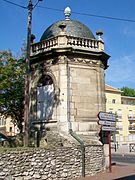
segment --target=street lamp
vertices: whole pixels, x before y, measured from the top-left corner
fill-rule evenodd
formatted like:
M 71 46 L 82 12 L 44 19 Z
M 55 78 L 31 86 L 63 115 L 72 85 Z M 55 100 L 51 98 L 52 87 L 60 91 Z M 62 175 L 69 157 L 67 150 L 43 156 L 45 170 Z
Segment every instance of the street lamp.
M 32 21 L 32 10 L 36 7 L 39 2 L 40 1 L 44 1 L 42 0 L 38 0 L 36 4 L 33 7 L 32 0 L 28 0 L 28 22 L 27 39 L 27 45 L 26 62 L 26 70 L 25 87 L 25 98 L 24 111 L 24 115 L 25 129 L 24 127 L 25 131 L 24 140 L 24 145 L 27 146 L 29 145 L 29 125 L 30 109 L 30 53 L 31 41 L 31 37 Z

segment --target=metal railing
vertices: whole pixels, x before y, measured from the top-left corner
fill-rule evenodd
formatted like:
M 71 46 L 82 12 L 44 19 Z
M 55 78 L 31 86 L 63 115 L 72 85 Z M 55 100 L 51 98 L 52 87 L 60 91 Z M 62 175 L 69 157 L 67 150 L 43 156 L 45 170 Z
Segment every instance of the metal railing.
M 111 149 L 114 149 L 115 151 L 116 152 L 119 147 L 118 141 L 114 142 L 111 142 Z
M 131 131 L 135 131 L 135 126 L 129 126 L 128 130 L 129 128 L 129 131 L 133 130 Z
M 128 116 L 128 120 L 131 121 L 135 121 L 135 115 L 131 116 Z
M 129 151 L 131 152 L 135 152 L 135 143 L 130 143 L 129 146 Z

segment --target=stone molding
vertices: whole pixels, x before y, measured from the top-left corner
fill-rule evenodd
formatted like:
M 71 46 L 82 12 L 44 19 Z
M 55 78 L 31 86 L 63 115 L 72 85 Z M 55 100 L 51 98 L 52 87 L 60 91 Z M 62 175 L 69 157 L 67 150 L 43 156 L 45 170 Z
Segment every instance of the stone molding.
M 63 64 L 67 62 L 67 61 L 73 64 L 73 63 L 76 64 L 82 64 L 93 67 L 100 67 L 104 69 L 105 69 L 105 67 L 101 60 L 99 59 L 100 60 L 94 59 L 85 58 L 81 57 L 82 58 L 74 57 L 73 57 L 61 55 L 57 57 L 57 60 L 55 57 L 55 64 L 63 63 Z M 54 66 L 54 59 L 51 59 L 51 58 L 43 62 L 41 62 L 38 64 L 33 64 L 31 65 L 32 69 L 32 71 L 34 71 L 38 68 L 44 72 L 48 72 L 51 71 L 50 68 L 53 64 Z

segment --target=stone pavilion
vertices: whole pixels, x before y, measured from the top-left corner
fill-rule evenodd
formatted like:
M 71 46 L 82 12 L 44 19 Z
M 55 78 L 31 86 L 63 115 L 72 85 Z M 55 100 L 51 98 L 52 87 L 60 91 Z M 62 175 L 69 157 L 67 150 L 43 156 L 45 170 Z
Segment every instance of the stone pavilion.
M 65 16 L 64 20 L 57 21 L 46 29 L 41 37 L 40 41 L 36 43 L 32 43 L 31 48 L 30 62 L 31 68 L 31 78 L 30 85 L 31 91 L 30 112 L 29 133 L 33 142 L 35 142 L 35 137 L 41 139 L 45 138 L 47 145 L 50 141 L 49 138 L 59 137 L 56 141 L 61 137 L 70 140 L 71 132 L 75 134 L 85 143 L 101 145 L 99 134 L 100 130 L 100 127 L 97 122 L 97 114 L 101 111 L 106 111 L 105 102 L 105 71 L 108 67 L 107 63 L 110 56 L 104 52 L 104 42 L 102 38 L 102 31 L 96 31 L 97 39 L 88 27 L 82 23 L 76 20 L 70 19 L 71 12 L 70 8 L 66 8 L 64 12 Z M 65 146 L 64 142 L 61 146 Z M 48 132 L 50 136 L 47 136 Z

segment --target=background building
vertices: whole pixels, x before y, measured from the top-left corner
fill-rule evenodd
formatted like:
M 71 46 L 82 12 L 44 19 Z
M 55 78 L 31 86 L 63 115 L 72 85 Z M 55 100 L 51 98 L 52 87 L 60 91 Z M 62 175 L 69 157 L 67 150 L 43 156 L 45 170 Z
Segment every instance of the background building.
M 18 133 L 19 133 L 17 126 L 16 126 L 12 123 L 12 119 L 9 117 L 5 118 L 4 116 L 0 116 L 0 132 L 7 136 L 14 136 Z
M 121 144 L 133 142 L 135 141 L 135 97 L 121 96 L 122 91 L 119 90 L 119 89 L 106 85 L 106 111 L 116 113 L 117 117 L 116 128 L 116 132 L 114 137 L 119 144 Z

